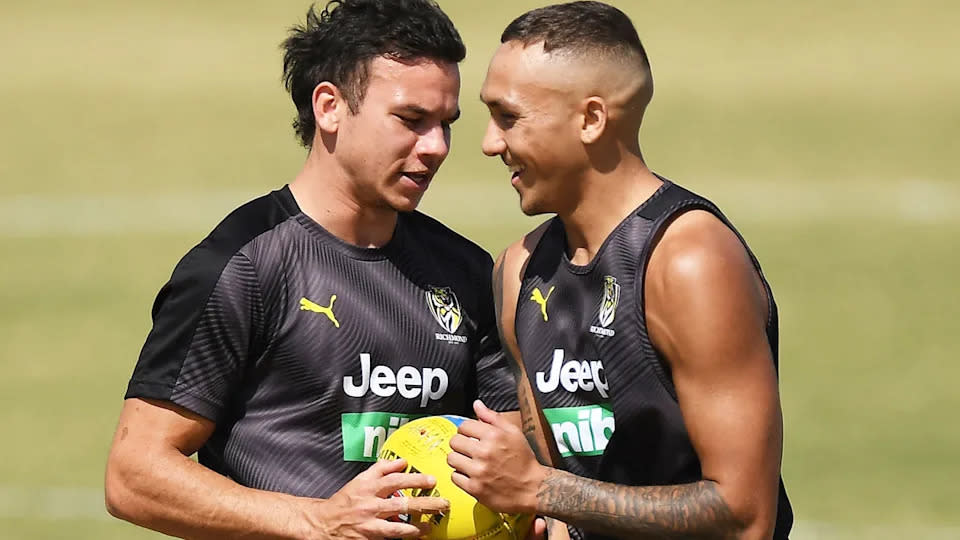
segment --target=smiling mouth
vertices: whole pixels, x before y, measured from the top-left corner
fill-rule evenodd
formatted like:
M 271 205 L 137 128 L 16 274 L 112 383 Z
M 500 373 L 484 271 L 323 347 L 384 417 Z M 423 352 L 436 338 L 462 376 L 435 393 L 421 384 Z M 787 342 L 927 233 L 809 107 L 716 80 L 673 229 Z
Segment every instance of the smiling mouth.
M 510 166 L 509 168 L 511 175 L 511 182 L 514 182 L 519 179 L 524 170 L 522 167 L 516 166 Z
M 432 176 L 429 172 L 404 172 L 400 175 L 409 179 L 419 186 L 423 186 L 427 185 L 430 181 Z

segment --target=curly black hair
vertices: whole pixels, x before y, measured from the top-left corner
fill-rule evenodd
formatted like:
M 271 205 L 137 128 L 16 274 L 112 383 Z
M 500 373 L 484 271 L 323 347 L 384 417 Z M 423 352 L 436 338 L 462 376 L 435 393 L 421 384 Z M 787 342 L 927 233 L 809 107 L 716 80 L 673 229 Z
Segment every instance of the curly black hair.
M 327 81 L 339 88 L 352 112 L 356 112 L 363 99 L 367 85 L 369 61 L 378 56 L 403 61 L 426 59 L 458 63 L 466 56 L 466 49 L 458 32 L 449 18 L 433 0 L 331 0 L 320 13 L 314 5 L 308 9 L 305 24 L 291 27 L 289 36 L 284 42 L 283 81 L 298 111 L 292 126 L 304 147 L 311 147 L 316 129 L 312 105 L 313 89 L 322 82 Z

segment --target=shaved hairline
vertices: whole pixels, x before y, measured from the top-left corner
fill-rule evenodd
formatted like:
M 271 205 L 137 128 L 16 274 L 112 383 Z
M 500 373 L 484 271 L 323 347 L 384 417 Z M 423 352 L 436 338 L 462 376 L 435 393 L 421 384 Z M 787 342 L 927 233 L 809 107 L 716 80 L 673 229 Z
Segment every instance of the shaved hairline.
M 516 45 L 526 52 L 533 52 L 550 63 L 556 62 L 564 64 L 564 68 L 587 72 L 586 76 L 562 76 L 557 79 L 568 89 L 585 88 L 588 95 L 598 95 L 602 97 L 611 97 L 626 90 L 644 101 L 643 106 L 652 97 L 653 79 L 649 65 L 642 55 L 631 49 L 620 47 L 614 52 L 600 47 L 578 48 L 560 46 L 547 51 L 545 47 L 546 43 L 543 39 L 529 41 L 512 38 L 501 45 Z
M 547 38 L 542 37 L 537 37 L 530 39 L 513 38 L 502 42 L 502 44 L 515 43 L 525 48 L 539 45 L 544 54 L 562 57 L 580 58 L 588 60 L 599 60 L 607 62 L 620 63 L 626 65 L 637 64 L 643 67 L 646 71 L 650 71 L 649 59 L 634 48 L 624 45 L 583 44 L 573 45 L 555 45 L 548 48 Z

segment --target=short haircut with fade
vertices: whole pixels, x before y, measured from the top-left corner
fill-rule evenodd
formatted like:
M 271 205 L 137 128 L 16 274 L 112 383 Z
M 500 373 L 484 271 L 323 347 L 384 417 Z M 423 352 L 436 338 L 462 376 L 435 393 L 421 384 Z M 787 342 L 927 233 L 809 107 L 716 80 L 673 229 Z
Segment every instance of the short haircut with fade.
M 542 42 L 545 53 L 570 51 L 576 54 L 596 54 L 611 58 L 627 58 L 636 55 L 649 70 L 649 60 L 635 28 L 629 17 L 619 9 L 601 2 L 591 1 L 577 1 L 568 3 L 552 5 L 529 11 L 510 23 L 501 35 L 501 43 L 516 41 L 526 46 Z
M 320 13 L 314 5 L 309 8 L 305 24 L 292 27 L 288 38 L 284 42 L 283 81 L 297 109 L 293 127 L 303 146 L 311 148 L 315 132 L 315 118 L 313 112 L 312 97 L 315 87 L 322 82 L 330 82 L 340 90 L 352 112 L 356 113 L 364 97 L 368 82 L 370 61 L 379 56 L 403 62 L 430 60 L 458 63 L 465 57 L 466 51 L 460 35 L 447 15 L 431 0 L 331 0 Z

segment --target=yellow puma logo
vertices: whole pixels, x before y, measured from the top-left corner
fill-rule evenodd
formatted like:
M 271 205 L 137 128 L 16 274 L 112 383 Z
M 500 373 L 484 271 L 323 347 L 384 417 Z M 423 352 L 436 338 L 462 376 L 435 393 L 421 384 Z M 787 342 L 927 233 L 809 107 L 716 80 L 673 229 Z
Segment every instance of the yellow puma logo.
M 333 323 L 336 328 L 341 327 L 333 312 L 333 305 L 338 296 L 334 294 L 331 297 L 329 306 L 321 306 L 311 301 L 304 297 L 300 298 L 300 310 L 306 310 L 324 314 Z
M 542 314 L 544 321 L 548 321 L 547 307 L 547 303 L 555 287 L 551 286 L 545 298 L 539 288 L 534 289 L 530 299 L 535 302 L 540 306 Z

